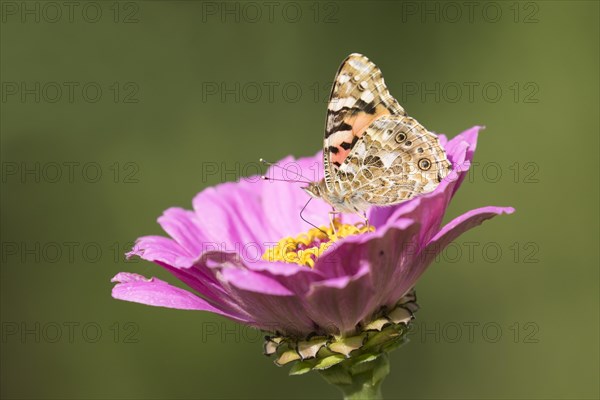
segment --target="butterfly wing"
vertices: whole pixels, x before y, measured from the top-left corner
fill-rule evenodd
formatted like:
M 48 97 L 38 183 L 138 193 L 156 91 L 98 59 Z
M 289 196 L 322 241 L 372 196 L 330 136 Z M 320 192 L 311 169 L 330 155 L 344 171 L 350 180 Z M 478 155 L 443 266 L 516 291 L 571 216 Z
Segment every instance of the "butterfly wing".
M 324 171 L 326 187 L 331 191 L 334 186 L 334 177 L 355 145 L 364 133 L 366 128 L 372 124 L 374 120 L 386 115 L 405 115 L 405 111 L 391 95 L 384 82 L 380 69 L 365 56 L 355 53 L 346 58 L 341 65 L 336 75 L 330 96 L 327 113 L 323 155 L 324 159 Z
M 338 193 L 352 193 L 353 202 L 374 205 L 392 205 L 409 199 L 417 195 L 433 191 L 451 170 L 451 165 L 436 135 L 430 132 L 414 119 L 408 116 L 390 115 L 376 119 L 368 126 L 343 163 L 334 178 L 334 185 Z

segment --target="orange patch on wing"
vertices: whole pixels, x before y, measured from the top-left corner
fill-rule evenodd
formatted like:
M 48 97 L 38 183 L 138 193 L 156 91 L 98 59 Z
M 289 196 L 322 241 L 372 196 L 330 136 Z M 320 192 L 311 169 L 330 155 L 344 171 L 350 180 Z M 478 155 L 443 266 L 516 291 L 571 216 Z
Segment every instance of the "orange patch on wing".
M 385 115 L 390 115 L 390 112 L 382 104 L 378 105 L 374 114 L 369 114 L 364 112 L 360 112 L 351 117 L 349 121 L 344 121 L 352 127 L 352 132 L 335 138 L 337 139 L 331 144 L 339 150 L 336 154 L 330 153 L 330 159 L 332 163 L 336 163 L 342 164 L 350 153 L 352 149 L 347 150 L 341 147 L 342 142 L 351 143 L 355 137 L 361 138 L 369 126 L 377 119 Z
M 373 115 L 362 112 L 355 115 L 349 123 L 352 127 L 352 131 L 355 136 L 361 137 L 368 126 L 376 119 L 382 116 L 383 114 L 378 115 L 376 114 Z
M 390 111 L 381 104 L 378 104 L 374 114 L 370 114 L 362 111 L 355 114 L 347 121 L 343 121 L 352 127 L 352 132 L 348 132 L 343 134 L 336 132 L 334 137 L 331 142 L 331 146 L 335 146 L 338 150 L 338 152 L 334 154 L 331 150 L 329 154 L 329 159 L 332 164 L 336 163 L 342 165 L 352 150 L 353 149 L 344 149 L 341 145 L 343 142 L 352 143 L 355 136 L 360 139 L 364 134 L 368 127 L 377 119 L 385 115 L 390 115 Z
M 357 113 L 352 116 L 349 121 L 344 121 L 352 127 L 353 134 L 361 138 L 367 128 L 377 119 L 383 116 L 391 115 L 390 111 L 382 104 L 378 104 L 375 109 L 375 113 L 371 114 L 367 113 L 363 111 Z
M 336 132 L 334 140 L 331 145 L 338 149 L 337 153 L 330 152 L 330 159 L 331 163 L 338 163 L 341 165 L 352 149 L 345 149 L 340 145 L 345 142 L 347 143 L 351 143 L 354 137 L 353 133 L 348 131 L 349 132 Z

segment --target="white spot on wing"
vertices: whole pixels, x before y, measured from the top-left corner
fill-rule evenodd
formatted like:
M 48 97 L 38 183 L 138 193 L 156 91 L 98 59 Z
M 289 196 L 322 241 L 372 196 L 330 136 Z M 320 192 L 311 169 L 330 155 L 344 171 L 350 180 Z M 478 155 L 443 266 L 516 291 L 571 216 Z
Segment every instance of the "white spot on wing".
M 347 98 L 340 98 L 334 99 L 329 103 L 328 108 L 331 111 L 338 111 L 342 109 L 344 107 L 351 107 L 355 104 L 356 100 L 354 98 L 350 97 L 345 97 Z
M 368 90 L 361 95 L 361 100 L 362 100 L 367 103 L 369 103 L 373 101 L 374 100 L 374 96 L 372 92 Z
M 349 65 L 359 71 L 364 72 L 368 70 L 368 64 L 364 63 L 362 60 L 358 59 L 350 59 L 349 61 Z
M 389 122 L 387 119 L 383 118 L 380 118 L 373 121 L 372 126 L 374 130 L 381 130 L 386 129 Z
M 354 164 L 348 163 L 349 164 L 344 163 L 340 169 L 342 171 L 345 173 L 350 173 L 354 175 L 358 174 L 358 170 Z
M 364 141 L 358 141 L 358 143 L 354 146 L 353 150 L 354 154 L 360 158 L 364 158 L 366 155 L 366 146 Z
M 337 80 L 340 84 L 343 84 L 349 81 L 351 77 L 347 74 L 343 74 L 339 76 Z
M 391 166 L 396 158 L 397 158 L 397 154 L 393 153 L 389 152 L 391 153 L 386 153 L 382 156 L 380 156 L 381 160 L 386 168 L 392 167 Z
M 330 135 L 327 139 L 328 143 L 334 143 L 351 140 L 352 136 L 352 131 L 338 131 Z

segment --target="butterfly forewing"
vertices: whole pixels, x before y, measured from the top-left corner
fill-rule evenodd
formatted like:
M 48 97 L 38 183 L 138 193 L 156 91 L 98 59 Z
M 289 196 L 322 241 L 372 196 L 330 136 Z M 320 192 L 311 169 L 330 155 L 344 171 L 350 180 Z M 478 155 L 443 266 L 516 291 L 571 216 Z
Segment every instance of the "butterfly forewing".
M 426 129 L 414 119 L 406 115 L 405 111 L 391 95 L 385 85 L 381 72 L 370 60 L 359 54 L 351 54 L 342 64 L 336 76 L 328 106 L 324 146 L 325 185 L 329 193 L 324 196 L 335 208 L 352 211 L 364 210 L 371 205 L 389 205 L 396 204 L 420 194 L 432 192 L 452 168 L 436 135 Z
M 325 181 L 328 190 L 334 190 L 334 180 L 339 169 L 364 133 L 367 127 L 380 117 L 387 115 L 405 115 L 404 110 L 390 94 L 384 82 L 381 72 L 377 66 L 364 56 L 359 54 L 351 54 L 341 65 L 335 78 L 328 106 L 324 144 L 324 159 Z

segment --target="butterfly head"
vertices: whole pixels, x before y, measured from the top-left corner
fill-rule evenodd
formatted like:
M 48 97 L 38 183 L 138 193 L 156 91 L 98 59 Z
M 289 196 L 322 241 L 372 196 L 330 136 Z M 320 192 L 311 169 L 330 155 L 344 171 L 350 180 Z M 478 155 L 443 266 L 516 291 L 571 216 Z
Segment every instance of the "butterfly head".
M 318 198 L 323 198 L 323 196 L 325 188 L 323 187 L 324 183 L 323 179 L 322 181 L 309 183 L 308 186 L 303 187 L 302 189 L 304 189 L 311 197 Z

